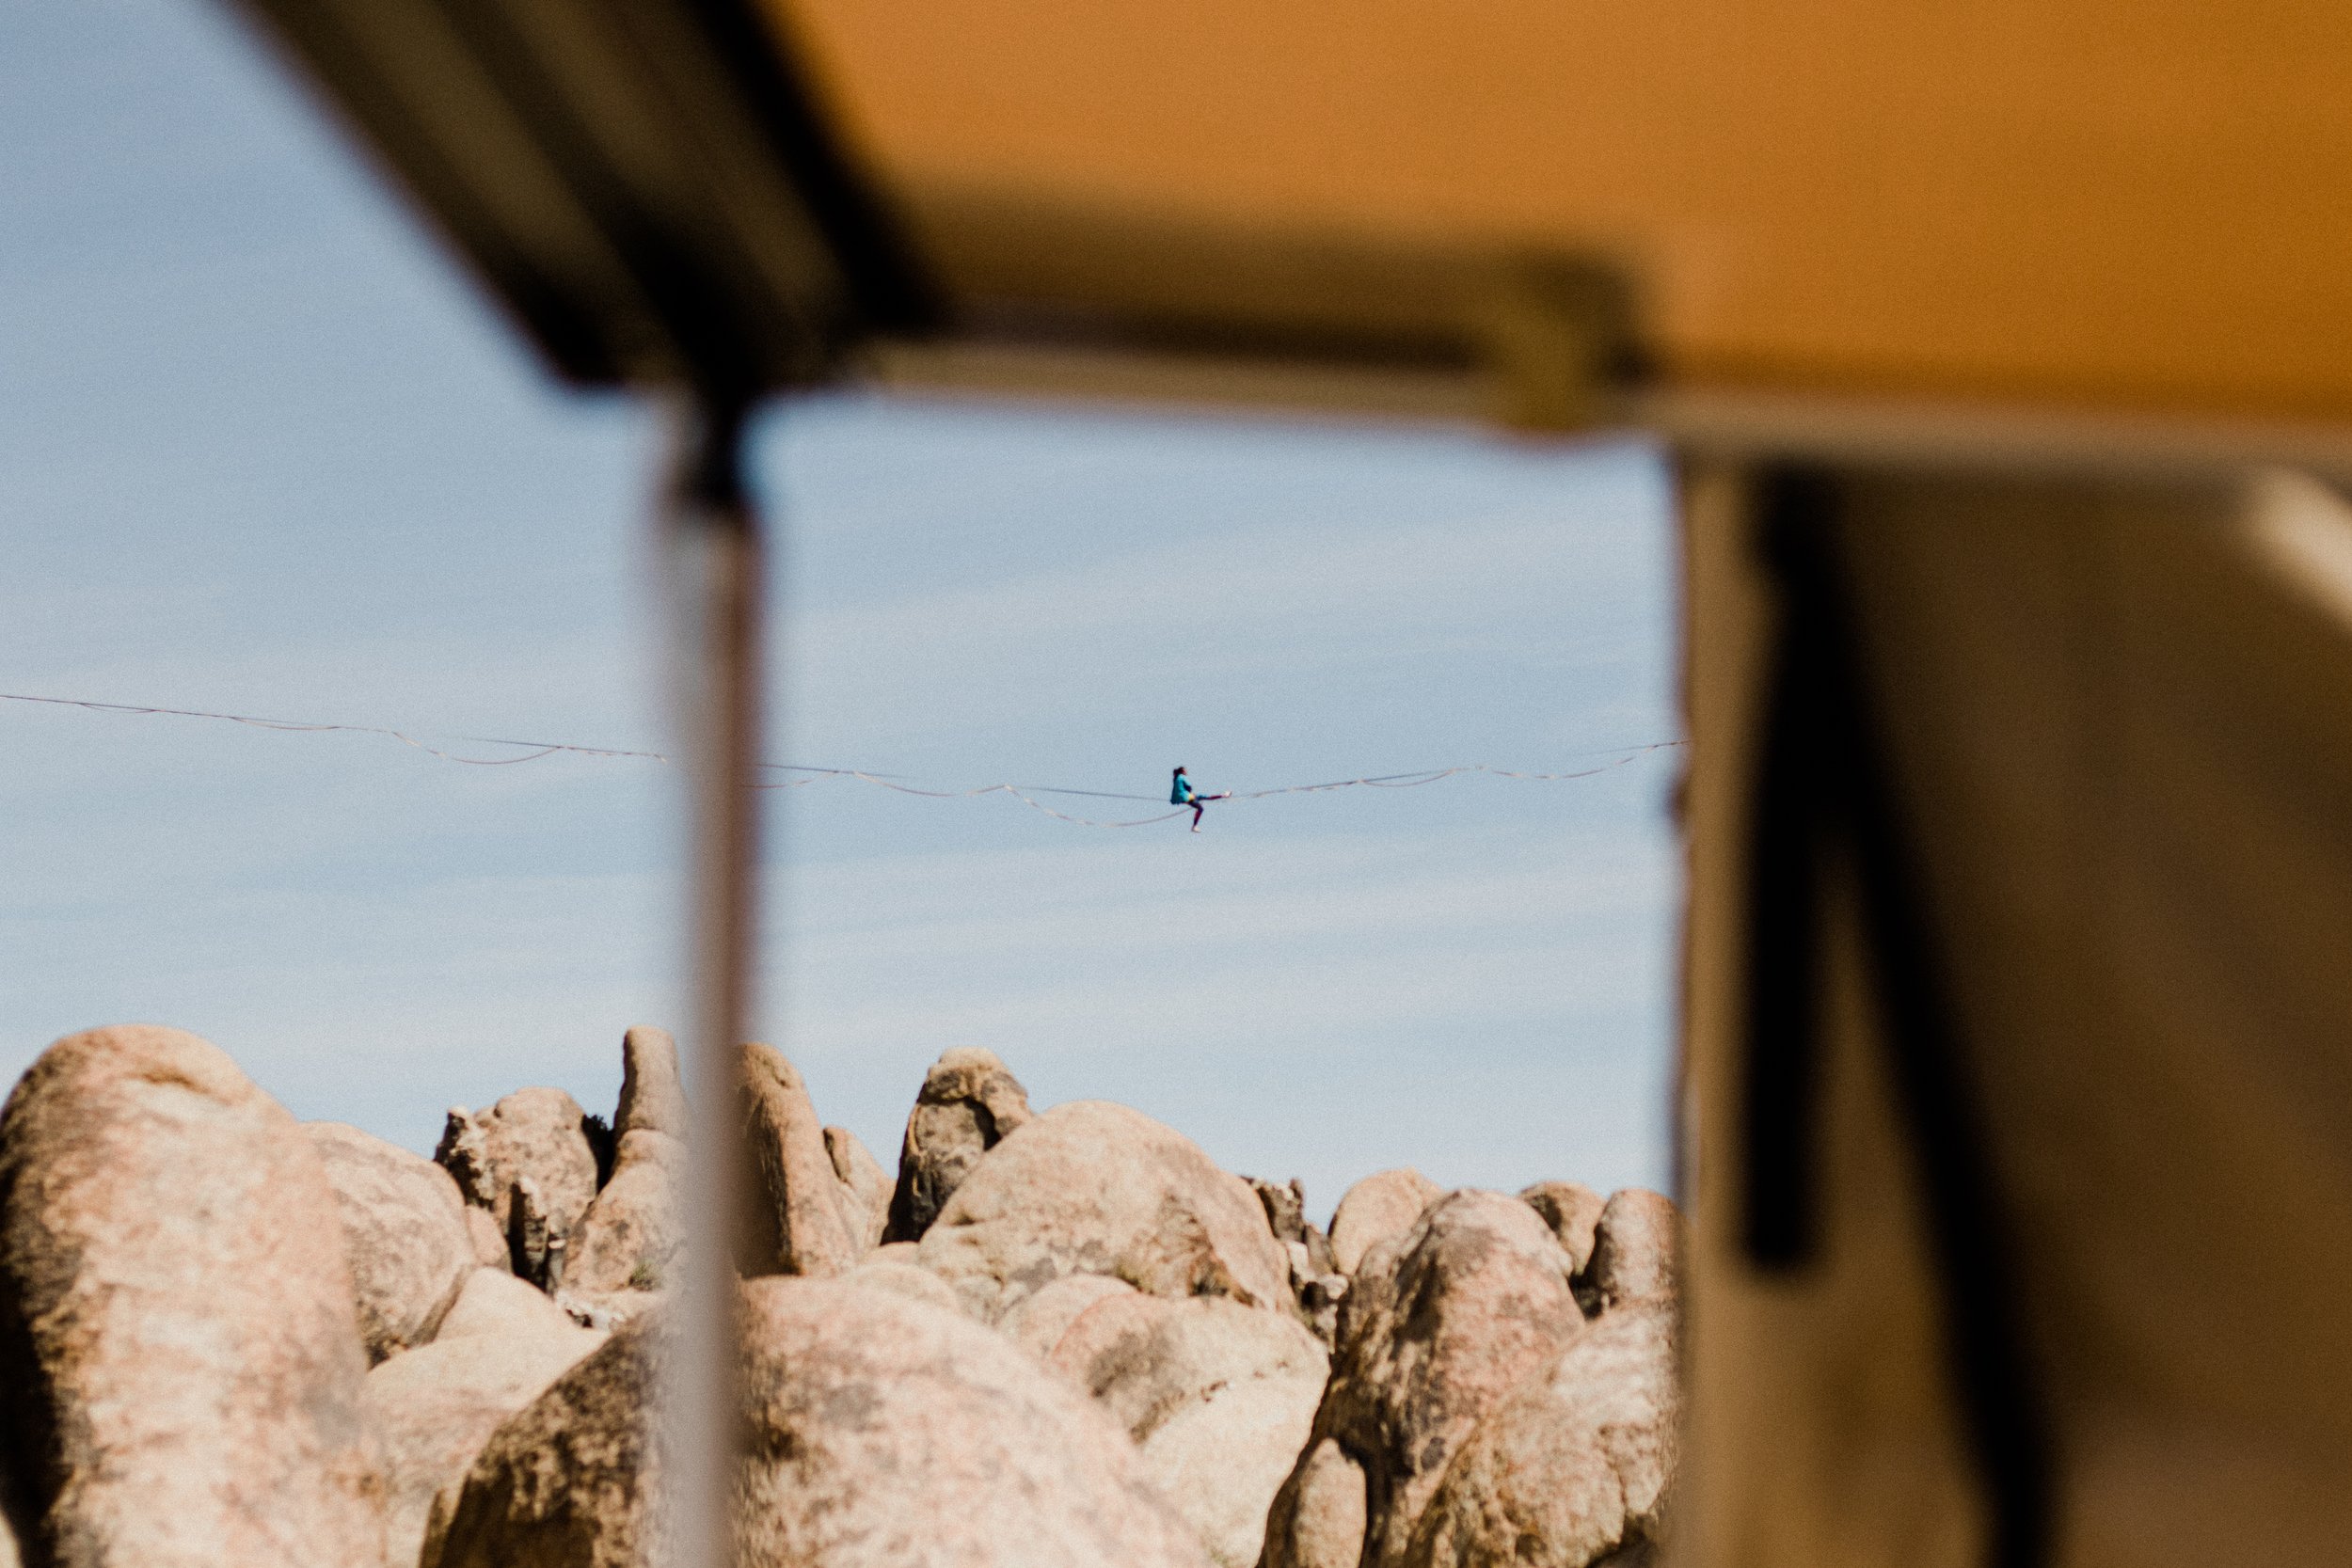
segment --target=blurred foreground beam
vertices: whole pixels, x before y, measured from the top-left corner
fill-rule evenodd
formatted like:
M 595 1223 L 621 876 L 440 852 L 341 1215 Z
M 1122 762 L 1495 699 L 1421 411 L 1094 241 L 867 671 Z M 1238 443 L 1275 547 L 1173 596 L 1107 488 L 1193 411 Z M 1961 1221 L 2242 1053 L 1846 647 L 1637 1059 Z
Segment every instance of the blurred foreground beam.
M 1534 246 L 1444 243 L 1364 230 L 1223 222 L 1000 191 L 914 184 L 900 189 L 904 219 L 950 304 L 945 329 L 916 340 L 884 334 L 856 357 L 855 370 L 883 385 L 933 389 L 1248 406 L 1416 420 L 1465 420 L 1525 431 L 1577 432 L 1622 416 L 1621 391 L 1638 377 L 1637 308 L 1625 273 L 1606 258 Z
M 673 463 L 658 517 L 670 613 L 674 715 L 690 777 L 691 866 L 689 918 L 693 1044 L 689 1083 L 695 1134 L 689 1146 L 687 1286 L 679 1308 L 690 1316 L 668 1354 L 668 1408 L 660 1412 L 670 1504 L 652 1513 L 664 1533 L 656 1568 L 730 1564 L 738 1430 L 735 1244 L 740 1181 L 738 1052 L 748 1036 L 759 953 L 760 796 L 755 790 L 764 728 L 764 539 L 760 515 L 744 481 L 743 409 L 691 402 L 677 411 Z
M 730 403 L 827 379 L 846 346 L 877 330 L 917 330 L 934 316 L 933 301 L 899 236 L 818 113 L 794 55 L 740 0 L 240 0 L 293 58 L 559 375 L 579 385 L 696 388 Z

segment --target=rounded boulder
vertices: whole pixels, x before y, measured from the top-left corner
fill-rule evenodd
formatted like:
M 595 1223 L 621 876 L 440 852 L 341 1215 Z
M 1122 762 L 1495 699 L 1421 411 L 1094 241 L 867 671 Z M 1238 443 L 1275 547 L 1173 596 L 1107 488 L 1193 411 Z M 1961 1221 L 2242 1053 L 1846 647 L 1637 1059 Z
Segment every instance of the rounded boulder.
M 1553 1366 L 1483 1419 L 1454 1461 L 1419 1524 L 1407 1568 L 1478 1568 L 1503 1561 L 1531 1568 L 1586 1568 L 1622 1551 L 1656 1545 L 1661 1536 L 1677 1458 L 1679 1399 L 1676 1362 L 1676 1317 L 1671 1305 L 1652 1299 L 1608 1312 L 1574 1342 Z
M 453 1108 L 435 1158 L 454 1180 L 468 1201 L 487 1210 L 511 1250 L 519 1251 L 517 1189 L 527 1180 L 532 1184 L 538 1214 L 553 1235 L 569 1236 L 599 1189 L 599 1165 L 581 1108 L 567 1092 L 550 1087 L 532 1087 L 512 1092 L 480 1114 Z
M 8 1491 L 40 1524 L 28 1552 L 35 1561 L 140 1563 L 141 1568 L 300 1568 L 381 1560 L 383 1487 L 370 1453 L 358 1402 L 365 1366 L 335 1197 L 313 1140 L 216 1047 L 177 1029 L 135 1026 L 95 1030 L 58 1040 L 31 1066 L 0 1112 L 0 1429 Z
M 1288 1258 L 1269 1230 L 1258 1200 L 1246 1181 L 1220 1169 L 1189 1139 L 1138 1112 L 1106 1101 L 1077 1101 L 1056 1106 L 1005 1140 L 969 1173 L 919 1244 L 920 1262 L 953 1286 L 973 1314 L 992 1323 L 1056 1279 L 1081 1273 L 1120 1277 L 1146 1293 L 1176 1298 L 1211 1294 L 1277 1310 L 1289 1307 Z
M 428 1341 L 476 1264 L 463 1200 L 448 1172 L 430 1161 L 342 1123 L 322 1122 L 304 1126 L 334 1193 L 363 1339 L 373 1363 Z
M 1604 1208 L 1604 1199 L 1589 1186 L 1574 1181 L 1548 1180 L 1532 1185 L 1518 1194 L 1546 1222 L 1568 1256 L 1573 1272 L 1581 1275 L 1590 1262 L 1596 1243 L 1597 1226 Z
M 1366 1484 L 1365 1568 L 1396 1568 L 1448 1463 L 1482 1419 L 1549 1365 L 1584 1328 L 1563 1250 L 1535 1210 L 1514 1196 L 1465 1189 L 1439 1199 L 1404 1236 L 1383 1243 L 1367 1256 L 1343 1305 L 1333 1374 L 1313 1425 L 1316 1443 L 1327 1438 L 1364 1471 Z M 1278 1542 L 1296 1538 L 1287 1520 L 1276 1520 L 1269 1531 Z M 1270 1557 L 1267 1568 L 1300 1568 L 1288 1560 Z M 1296 1488 L 1284 1488 L 1292 1507 L 1303 1500 Z
M 896 1186 L 890 1198 L 886 1234 L 888 1240 L 919 1241 L 975 1164 L 992 1148 L 1034 1117 L 1024 1088 L 993 1052 L 966 1046 L 946 1051 L 928 1071 L 904 1132 Z
M 485 1269 L 474 1274 L 438 1339 L 376 1367 L 364 1381 L 361 1402 L 378 1447 L 387 1490 L 388 1561 L 397 1564 L 417 1563 L 434 1503 L 461 1483 L 485 1443 L 507 1418 L 537 1399 L 554 1381 L 599 1345 L 605 1336 L 576 1325 L 540 1291 L 509 1275 Z
M 750 1568 L 1207 1568 L 1192 1533 L 1141 1479 L 1136 1451 L 1101 1412 L 996 1335 L 957 1313 L 844 1279 L 763 1277 L 742 1287 L 744 1417 L 751 1441 L 739 1486 L 738 1561 Z M 491 1437 L 447 1517 L 437 1512 L 423 1568 L 499 1568 L 541 1562 L 604 1568 L 635 1563 L 658 1520 L 661 1458 L 642 1419 L 668 1345 L 660 1314 L 628 1325 Z
M 569 1241 L 564 1283 L 569 1291 L 592 1293 L 659 1289 L 672 1271 L 685 1242 L 675 1195 L 684 1170 L 686 1148 L 680 1140 L 660 1132 L 633 1128 L 619 1137 L 612 1177 L 591 1203 Z
M 1123 1427 L 1141 1450 L 1146 1476 L 1195 1528 L 1219 1568 L 1254 1568 L 1262 1552 L 1269 1506 L 1307 1441 L 1329 1368 L 1322 1342 L 1295 1319 L 1212 1297 L 1174 1301 L 1130 1291 L 1101 1300 L 1071 1323 L 1047 1363 L 1086 1391 Z
M 1384 1170 L 1359 1180 L 1343 1194 L 1333 1217 L 1328 1242 L 1339 1272 L 1350 1275 L 1357 1274 L 1364 1257 L 1382 1242 L 1405 1234 L 1445 1191 L 1414 1168 Z
M 1602 1311 L 1637 1301 L 1672 1301 L 1678 1295 L 1683 1250 L 1683 1224 L 1678 1209 L 1664 1196 L 1645 1189 L 1629 1188 L 1613 1193 L 1597 1219 L 1594 1246 L 1583 1281 Z

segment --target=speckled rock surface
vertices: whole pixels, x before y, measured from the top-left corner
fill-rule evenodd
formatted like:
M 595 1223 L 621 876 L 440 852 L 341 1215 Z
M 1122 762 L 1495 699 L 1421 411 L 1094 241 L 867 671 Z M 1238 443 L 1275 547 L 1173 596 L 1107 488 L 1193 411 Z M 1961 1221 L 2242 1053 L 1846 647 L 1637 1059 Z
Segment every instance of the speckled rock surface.
M 659 1318 L 649 1317 L 622 1327 L 527 1404 L 493 1428 L 457 1485 L 441 1487 L 432 1502 L 419 1562 L 430 1568 L 639 1568 L 640 1545 L 660 1524 L 650 1516 L 659 1472 L 650 1417 L 658 1392 L 660 1345 L 651 1332 Z
M 379 1561 L 383 1547 L 382 1488 L 358 1407 L 365 1365 L 334 1195 L 312 1139 L 212 1044 L 175 1029 L 133 1026 L 91 1031 L 57 1041 L 26 1071 L 0 1114 L 0 1457 L 20 1519 L 40 1519 L 35 1560 L 165 1568 L 298 1568 Z
M 534 1087 L 516 1090 L 481 1114 L 453 1107 L 435 1158 L 451 1175 L 467 1200 L 487 1211 L 511 1249 L 516 1246 L 516 1188 L 526 1177 L 535 1185 L 539 1206 L 552 1234 L 568 1236 L 596 1194 L 599 1175 L 596 1153 L 584 1128 L 584 1112 L 569 1094 L 555 1088 Z
M 749 1166 L 742 1203 L 743 1227 L 739 1243 L 738 1268 L 747 1276 L 779 1274 L 826 1277 L 850 1268 L 865 1249 L 847 1214 L 822 1128 L 800 1073 L 779 1052 L 761 1043 L 743 1046 L 739 1059 L 740 1085 L 745 1105 L 744 1151 Z
M 541 1292 L 508 1275 L 483 1270 L 467 1286 L 472 1310 L 452 1314 L 441 1338 L 376 1367 L 364 1381 L 361 1403 L 374 1435 L 387 1487 L 388 1561 L 398 1566 L 417 1563 L 436 1497 L 459 1486 L 491 1433 L 601 1343 L 605 1336 L 576 1325 Z
M 886 1235 L 888 1240 L 920 1240 L 967 1174 L 991 1148 L 1034 1117 L 1024 1088 L 993 1053 L 977 1048 L 957 1048 L 946 1052 L 928 1072 L 905 1129 L 895 1188 L 890 1204 Z
M 1220 1169 L 1192 1141 L 1133 1109 L 1103 1101 L 1076 1101 L 1055 1107 L 1009 1136 L 974 1168 L 924 1237 L 918 1255 L 923 1265 L 952 1284 L 974 1314 L 992 1323 L 1053 1280 L 1073 1274 L 1100 1274 L 1120 1278 L 1149 1293 L 1168 1296 L 1219 1295 L 1276 1310 L 1289 1310 L 1288 1259 L 1270 1232 L 1255 1195 L 1244 1180 Z
M 1530 1204 L 1545 1221 L 1569 1257 L 1572 1269 L 1581 1275 L 1590 1262 L 1595 1244 L 1597 1226 L 1605 1205 L 1600 1194 L 1580 1182 L 1549 1180 L 1530 1186 L 1518 1194 L 1522 1200 Z
M 1593 1255 L 1582 1280 L 1601 1312 L 1628 1303 L 1673 1299 L 1678 1294 L 1683 1246 L 1682 1221 L 1677 1208 L 1661 1194 L 1631 1187 L 1612 1194 L 1597 1219 Z
M 822 1132 L 826 1150 L 841 1188 L 840 1196 L 853 1238 L 861 1254 L 869 1252 L 883 1241 L 892 1196 L 892 1182 L 867 1148 L 849 1129 L 828 1126 Z
M 1008 1338 L 1041 1361 L 1049 1359 L 1065 1334 L 1080 1317 L 1107 1296 L 1137 1293 L 1123 1280 L 1101 1275 L 1070 1275 L 1055 1280 L 1008 1311 L 995 1326 Z
M 1292 1469 L 1311 1427 L 1329 1369 L 1323 1344 L 1295 1319 L 1213 1296 L 1177 1301 L 1130 1291 L 1100 1300 L 1069 1325 L 1047 1363 L 1086 1391 L 1125 1429 L 1142 1452 L 1145 1473 L 1196 1529 L 1218 1568 L 1253 1568 L 1260 1559 L 1270 1501 Z
M 1420 1523 L 1406 1560 L 1409 1568 L 1483 1568 L 1501 1561 L 1534 1568 L 1587 1568 L 1621 1550 L 1659 1542 L 1677 1463 L 1679 1405 L 1676 1366 L 1676 1309 L 1671 1302 L 1650 1299 L 1612 1309 L 1569 1346 L 1546 1375 L 1536 1378 L 1484 1418 L 1454 1459 Z
M 753 1438 L 740 1489 L 739 1560 L 748 1568 L 1202 1568 L 1207 1561 L 1189 1529 L 1141 1480 L 1136 1453 L 1098 1409 L 997 1336 L 956 1313 L 845 1280 L 769 1276 L 744 1286 L 745 1416 Z M 628 1325 L 495 1433 L 469 1474 L 457 1505 L 428 1538 L 423 1568 L 624 1568 L 657 1525 L 660 1458 L 638 1418 L 663 1343 L 650 1322 Z
M 684 1175 L 686 1149 L 682 1141 L 662 1132 L 638 1128 L 623 1133 L 618 1141 L 612 1176 L 590 1205 L 569 1241 L 564 1285 L 567 1291 L 588 1293 L 660 1288 L 673 1272 L 685 1240 L 675 1194 Z
M 1465 1189 L 1439 1199 L 1406 1234 L 1379 1244 L 1364 1257 L 1343 1307 L 1332 1377 L 1314 1422 L 1314 1438 L 1333 1440 L 1366 1477 L 1366 1568 L 1392 1568 L 1403 1560 L 1415 1527 L 1452 1458 L 1481 1419 L 1557 1357 L 1584 1329 L 1563 1250 L 1534 1208 L 1502 1194 Z M 1279 1541 L 1295 1536 L 1286 1526 L 1270 1531 Z M 1284 1560 L 1269 1559 L 1268 1568 L 1297 1568 Z
M 323 1122 L 305 1125 L 334 1192 L 363 1340 L 373 1363 L 430 1339 L 476 1262 L 463 1202 L 451 1177 L 437 1164 L 345 1124 Z

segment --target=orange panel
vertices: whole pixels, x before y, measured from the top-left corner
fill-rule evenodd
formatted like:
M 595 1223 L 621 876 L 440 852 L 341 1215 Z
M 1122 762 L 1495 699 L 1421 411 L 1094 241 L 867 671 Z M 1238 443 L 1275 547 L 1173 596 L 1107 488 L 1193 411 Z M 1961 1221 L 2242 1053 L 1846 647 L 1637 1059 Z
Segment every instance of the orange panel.
M 851 122 L 888 174 L 910 190 L 954 186 L 1240 225 L 1324 225 L 1377 237 L 1591 247 L 1632 261 L 1648 343 L 1680 384 L 2038 397 L 2077 404 L 2339 419 L 2352 413 L 2352 29 L 2340 8 L 2296 0 L 1982 0 L 1967 5 L 1714 0 L 784 0 Z

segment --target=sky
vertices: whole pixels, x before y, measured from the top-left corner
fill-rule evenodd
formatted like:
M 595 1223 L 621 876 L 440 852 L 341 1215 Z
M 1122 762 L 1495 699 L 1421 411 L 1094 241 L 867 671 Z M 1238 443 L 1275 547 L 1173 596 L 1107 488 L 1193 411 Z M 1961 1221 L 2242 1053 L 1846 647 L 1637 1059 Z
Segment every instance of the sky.
M 451 736 L 520 736 L 637 750 L 665 748 L 644 498 L 662 432 L 642 409 L 563 392 L 223 8 L 192 0 L 0 2 L 0 691 L 391 727 L 469 756 L 516 754 Z M 1136 410 L 883 398 L 852 389 L 771 413 L 756 437 L 758 481 L 780 531 L 773 756 L 956 788 L 1008 782 L 1158 797 L 1178 763 L 1204 788 L 1250 790 L 1464 764 L 1566 772 L 1676 737 L 1674 560 L 1664 465 L 1639 444 L 1523 443 L 1476 433 Z M 1306 1180 L 1315 1212 L 1369 1171 L 1412 1164 L 1445 1184 L 1665 1183 L 1678 888 L 1671 748 L 1571 783 L 1466 775 L 1406 790 L 1359 788 L 1213 805 L 1205 826 L 1076 827 L 1001 796 L 933 800 L 841 779 L 770 793 L 771 874 L 758 1029 L 802 1066 L 820 1111 L 890 1160 L 925 1065 L 955 1044 L 996 1050 L 1040 1104 L 1112 1098 L 1168 1121 L 1235 1170 Z M 428 1150 L 447 1108 L 548 1083 L 609 1114 L 626 1025 L 679 1022 L 679 780 L 659 762 L 572 756 L 469 768 L 391 739 L 0 702 L 0 1083 L 62 1034 L 105 1022 L 167 1022 L 210 1037 L 301 1117 L 341 1119 Z M 1052 796 L 1078 816 L 1152 816 L 1152 803 Z

